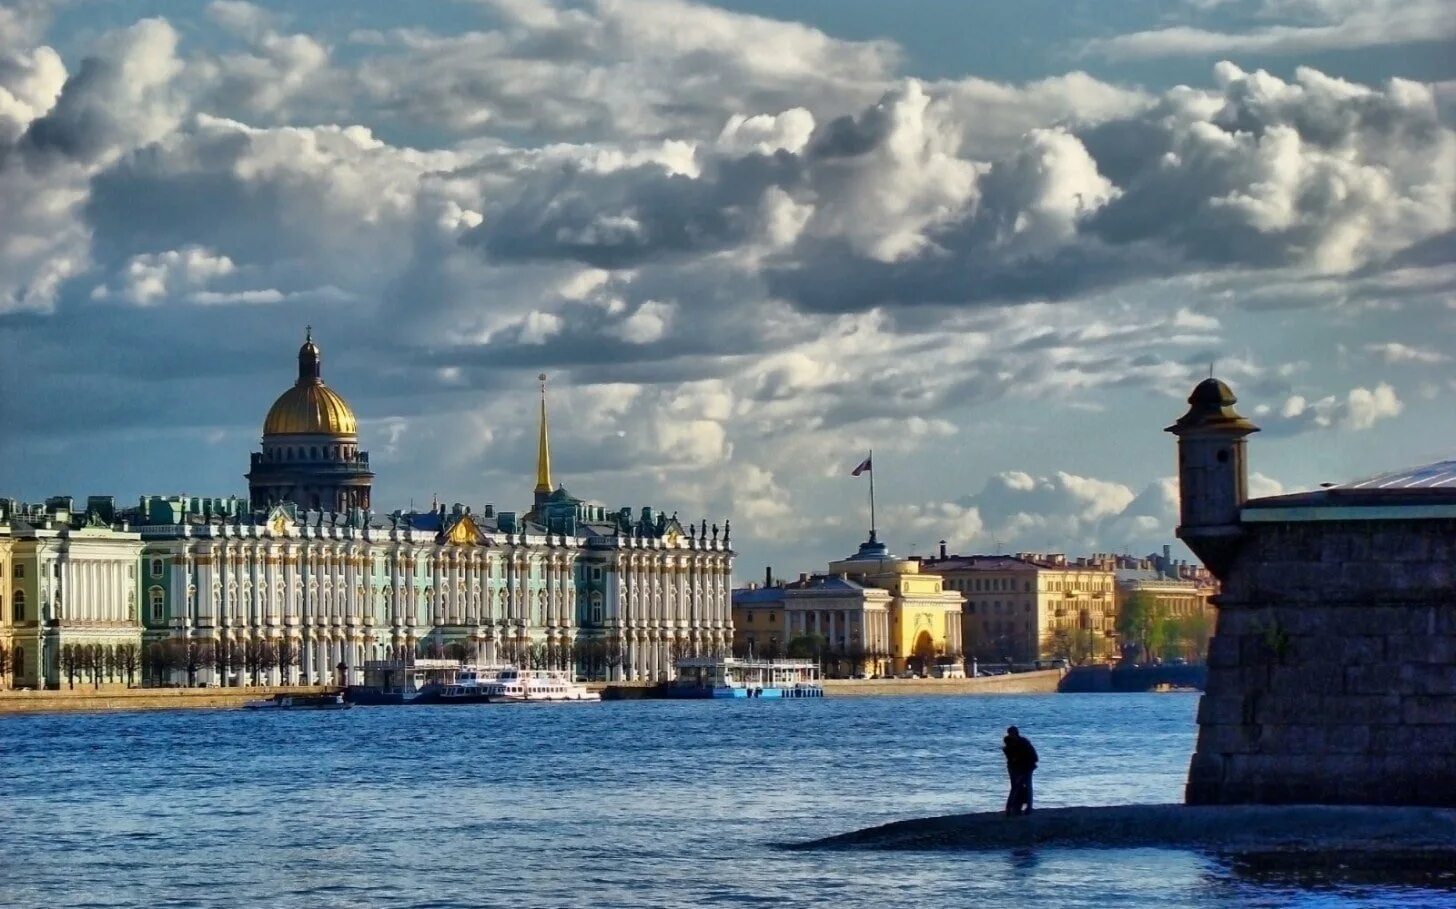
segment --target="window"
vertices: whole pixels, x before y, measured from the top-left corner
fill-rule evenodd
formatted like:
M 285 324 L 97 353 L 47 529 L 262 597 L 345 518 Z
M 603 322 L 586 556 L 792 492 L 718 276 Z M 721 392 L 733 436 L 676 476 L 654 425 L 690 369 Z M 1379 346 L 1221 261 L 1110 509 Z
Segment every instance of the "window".
M 754 614 L 752 611 L 747 611 L 745 618 L 745 623 L 750 624 L 753 622 L 753 618 Z
M 23 563 L 21 564 L 15 564 L 13 570 L 14 578 L 20 580 L 25 578 L 25 567 Z
M 775 613 L 770 612 L 769 617 L 769 622 L 772 623 L 776 621 L 775 617 Z
M 161 587 L 155 586 L 149 590 L 150 617 L 150 621 L 154 623 L 158 623 L 164 620 L 165 614 L 165 596 Z
M 163 574 L 163 560 L 155 557 L 151 562 L 151 576 L 154 578 L 160 578 Z
M 593 582 L 600 582 L 602 579 L 602 568 L 594 565 L 591 569 L 590 577 Z
M 25 608 L 26 608 L 24 591 L 17 589 L 14 594 L 13 603 L 13 622 L 21 622 L 25 621 Z

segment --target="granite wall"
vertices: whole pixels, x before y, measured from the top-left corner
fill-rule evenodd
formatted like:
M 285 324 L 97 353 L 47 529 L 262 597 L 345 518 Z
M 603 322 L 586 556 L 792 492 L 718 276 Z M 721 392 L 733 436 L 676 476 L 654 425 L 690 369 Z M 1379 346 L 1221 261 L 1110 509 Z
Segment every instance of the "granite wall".
M 1216 633 L 1210 647 L 1208 684 L 1199 709 L 1199 736 L 1185 795 L 1189 803 L 1324 803 L 1456 806 L 1456 519 L 1243 523 L 1244 541 L 1223 574 Z

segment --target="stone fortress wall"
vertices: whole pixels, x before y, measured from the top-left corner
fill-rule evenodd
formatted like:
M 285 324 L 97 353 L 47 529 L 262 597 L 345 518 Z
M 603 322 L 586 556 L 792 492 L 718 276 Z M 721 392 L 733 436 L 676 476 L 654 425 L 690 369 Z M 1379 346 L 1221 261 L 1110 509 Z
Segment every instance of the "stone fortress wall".
M 1200 734 L 1187 788 L 1188 802 L 1423 804 L 1456 806 L 1456 521 L 1366 521 L 1245 524 L 1247 540 L 1226 575 L 1216 633 L 1209 655 L 1209 690 L 1199 707 Z

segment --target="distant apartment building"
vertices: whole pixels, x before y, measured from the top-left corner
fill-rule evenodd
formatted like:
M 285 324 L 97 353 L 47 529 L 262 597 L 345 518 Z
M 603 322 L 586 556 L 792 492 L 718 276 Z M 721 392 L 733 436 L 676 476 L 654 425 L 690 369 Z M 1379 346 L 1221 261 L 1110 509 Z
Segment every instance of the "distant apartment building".
M 1112 561 L 1105 558 L 1068 559 L 1064 554 L 1020 553 L 1013 555 L 948 555 L 943 546 L 939 557 L 922 560 L 922 569 L 943 576 L 947 588 L 963 596 L 963 646 L 966 653 L 982 661 L 1013 662 L 1060 659 L 1078 663 L 1108 659 L 1117 654 L 1115 574 Z

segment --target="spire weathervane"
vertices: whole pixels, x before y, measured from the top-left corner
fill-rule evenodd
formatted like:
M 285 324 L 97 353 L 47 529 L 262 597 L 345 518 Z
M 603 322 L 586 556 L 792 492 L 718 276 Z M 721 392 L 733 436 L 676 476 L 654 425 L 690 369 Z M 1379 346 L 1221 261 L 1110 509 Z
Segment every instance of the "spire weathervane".
M 538 499 L 551 493 L 553 488 L 551 479 L 546 400 L 546 387 L 547 375 L 543 372 L 537 376 L 540 383 L 540 417 L 538 447 L 537 477 L 535 491 Z

